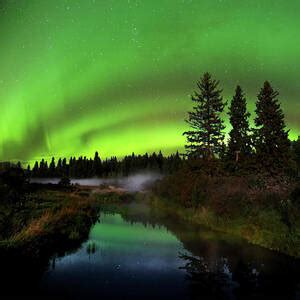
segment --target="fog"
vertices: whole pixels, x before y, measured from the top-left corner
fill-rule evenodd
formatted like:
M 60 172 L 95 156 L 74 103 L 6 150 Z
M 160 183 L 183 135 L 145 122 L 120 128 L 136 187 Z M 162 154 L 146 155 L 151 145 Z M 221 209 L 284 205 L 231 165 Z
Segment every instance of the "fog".
M 105 178 L 99 178 L 77 179 L 71 179 L 71 184 L 77 184 L 81 186 L 97 186 L 104 185 L 113 186 L 125 189 L 132 192 L 141 191 L 147 188 L 147 186 L 157 180 L 162 178 L 161 174 L 150 172 L 145 173 L 140 173 L 132 175 L 127 177 Z M 31 183 L 54 184 L 58 184 L 61 178 L 32 178 L 30 181 Z

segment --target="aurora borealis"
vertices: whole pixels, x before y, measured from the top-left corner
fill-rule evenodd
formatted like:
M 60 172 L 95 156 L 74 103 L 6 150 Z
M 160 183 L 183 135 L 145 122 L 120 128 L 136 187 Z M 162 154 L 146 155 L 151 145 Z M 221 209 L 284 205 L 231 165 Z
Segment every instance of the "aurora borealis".
M 219 80 L 226 100 L 230 99 L 236 84 L 240 84 L 245 90 L 251 113 L 254 107 L 255 98 L 264 80 L 268 79 L 279 92 L 291 138 L 296 138 L 300 132 L 300 84 L 300 34 L 300 2 L 296 0 L 259 1 L 221 0 L 22 0 L 0 0 L 0 160 L 31 160 L 43 157 L 81 155 L 92 156 L 97 149 L 103 157 L 162 150 L 166 153 L 183 148 L 186 113 L 191 107 L 190 95 L 195 88 L 195 83 L 203 72 L 209 71 Z

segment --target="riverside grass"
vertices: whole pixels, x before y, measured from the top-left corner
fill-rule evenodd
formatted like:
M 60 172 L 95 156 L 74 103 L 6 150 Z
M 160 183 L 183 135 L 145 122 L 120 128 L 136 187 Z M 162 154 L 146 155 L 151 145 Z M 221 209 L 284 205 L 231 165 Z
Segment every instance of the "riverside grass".
M 24 218 L 21 213 L 15 215 L 14 228 L 9 236 L 0 242 L 0 247 L 11 248 L 22 248 L 27 247 L 31 249 L 58 235 L 70 241 L 80 240 L 87 233 L 90 226 L 97 217 L 100 208 L 113 205 L 119 207 L 121 203 L 134 201 L 147 203 L 152 208 L 164 214 L 177 217 L 184 221 L 205 226 L 213 230 L 230 234 L 244 239 L 251 243 L 295 257 L 300 257 L 300 228 L 298 219 L 292 230 L 282 221 L 282 217 L 278 211 L 272 208 L 255 210 L 255 213 L 245 215 L 237 214 L 233 216 L 217 214 L 212 208 L 202 205 L 195 207 L 185 207 L 170 198 L 165 198 L 150 192 L 146 193 L 126 194 L 111 193 L 105 194 L 97 194 L 86 191 L 86 196 L 82 196 L 83 189 L 72 191 L 50 191 L 46 189 L 40 192 L 32 194 L 23 210 L 30 213 Z
M 13 222 L 17 224 L 13 226 L 10 234 L 0 242 L 0 247 L 8 249 L 15 248 L 31 250 L 36 247 L 40 247 L 48 241 L 56 238 L 63 239 L 75 242 L 82 239 L 88 232 L 91 225 L 96 219 L 98 214 L 98 209 L 94 198 L 84 198 L 67 191 L 54 191 L 44 190 L 38 193 L 33 193 L 25 206 L 18 213 L 14 214 L 14 218 Z
M 213 230 L 230 234 L 234 236 L 240 237 L 246 240 L 250 243 L 257 245 L 292 256 L 299 258 L 300 256 L 300 226 L 298 225 L 293 232 L 281 221 L 281 217 L 276 210 L 262 210 L 254 217 L 246 217 L 242 216 L 238 217 L 232 217 L 218 216 L 212 209 L 203 206 L 195 208 L 185 208 L 178 204 L 169 200 L 151 194 L 151 204 L 154 208 L 181 219 L 192 223 L 202 225 Z

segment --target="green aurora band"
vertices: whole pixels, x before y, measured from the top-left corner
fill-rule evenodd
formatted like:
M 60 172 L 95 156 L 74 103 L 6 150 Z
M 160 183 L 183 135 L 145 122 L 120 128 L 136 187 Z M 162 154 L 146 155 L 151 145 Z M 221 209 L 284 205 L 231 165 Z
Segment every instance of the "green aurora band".
M 66 0 L 0 0 L 0 160 L 16 160 L 29 161 L 43 157 L 84 155 L 91 156 L 97 149 L 103 157 L 162 150 L 164 154 L 183 149 L 186 112 L 192 107 L 189 95 L 194 91 L 196 82 L 203 72 L 209 71 L 219 80 L 224 92 L 224 99 L 229 100 L 237 83 L 246 91 L 250 111 L 254 112 L 255 98 L 264 80 L 270 80 L 274 87 L 280 91 L 280 100 L 285 113 L 291 138 L 295 139 L 300 131 L 300 103 L 299 99 L 300 55 L 300 0 L 259 1 L 221 0 Z

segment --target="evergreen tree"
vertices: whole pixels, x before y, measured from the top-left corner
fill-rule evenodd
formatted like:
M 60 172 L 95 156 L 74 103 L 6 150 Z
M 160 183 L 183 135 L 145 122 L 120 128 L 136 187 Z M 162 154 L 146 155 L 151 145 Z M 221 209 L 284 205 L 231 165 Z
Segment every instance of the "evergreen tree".
M 183 133 L 187 138 L 188 144 L 185 146 L 188 156 L 193 157 L 202 157 L 209 160 L 213 158 L 215 154 L 220 154 L 223 147 L 224 134 L 223 133 L 224 127 L 223 122 L 220 116 L 224 109 L 225 104 L 223 102 L 221 94 L 222 91 L 218 88 L 219 82 L 213 79 L 209 73 L 205 73 L 197 84 L 199 91 L 194 93 L 191 99 L 195 102 L 195 105 L 192 112 L 189 112 L 189 116 L 187 122 L 192 129 Z
M 63 158 L 62 163 L 62 168 L 61 166 L 62 170 L 62 176 L 67 176 L 69 175 L 68 172 L 67 159 L 65 158 Z
M 300 136 L 298 136 L 298 139 L 294 141 L 291 142 L 291 156 L 293 161 L 292 162 L 291 167 L 291 171 L 294 167 L 294 173 L 296 177 L 300 178 Z
M 266 81 L 263 87 L 258 95 L 258 99 L 256 105 L 256 112 L 257 116 L 255 120 L 255 123 L 257 127 L 256 132 L 256 151 L 257 161 L 269 170 L 276 168 L 279 169 L 285 167 L 289 159 L 290 153 L 290 142 L 288 138 L 288 133 L 285 129 L 284 115 L 278 101 L 278 97 L 279 93 L 272 88 L 269 82 Z
M 299 135 L 297 140 L 293 142 L 292 146 L 293 150 L 294 158 L 298 166 L 300 166 L 300 137 Z
M 157 157 L 157 162 L 159 170 L 162 174 L 163 170 L 163 156 L 161 151 L 159 151 L 159 153 Z
M 296 177 L 297 175 L 300 179 L 300 136 L 298 136 L 298 139 L 292 143 L 292 148 L 293 158 L 295 162 L 296 166 Z
M 38 161 L 36 161 L 32 170 L 32 174 L 34 177 L 38 176 L 39 170 L 39 166 Z
M 53 156 L 50 164 L 49 167 L 49 172 L 50 176 L 55 176 L 55 160 Z
M 43 176 L 46 177 L 48 176 L 48 170 L 49 172 L 48 165 L 47 161 L 46 160 L 44 163 Z
M 231 160 L 238 161 L 241 157 L 244 161 L 245 158 L 250 156 L 251 152 L 251 142 L 249 122 L 250 113 L 247 112 L 246 101 L 242 90 L 240 86 L 237 86 L 232 100 L 229 109 L 229 118 L 232 128 L 229 134 L 229 139 L 227 151 L 227 157 Z
M 75 158 L 73 161 L 73 157 L 70 157 L 69 162 L 69 175 L 70 177 L 74 177 L 74 168 Z
M 39 169 L 39 176 L 44 177 L 45 177 L 46 170 L 45 161 L 43 158 L 40 162 Z
M 56 170 L 57 177 L 58 175 L 60 178 L 63 174 L 62 165 L 62 161 L 60 157 L 57 163 Z
M 94 173 L 93 175 L 101 176 L 102 174 L 102 169 L 101 160 L 97 151 L 96 150 L 93 162 L 93 173 Z

